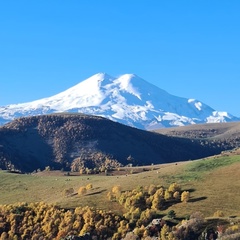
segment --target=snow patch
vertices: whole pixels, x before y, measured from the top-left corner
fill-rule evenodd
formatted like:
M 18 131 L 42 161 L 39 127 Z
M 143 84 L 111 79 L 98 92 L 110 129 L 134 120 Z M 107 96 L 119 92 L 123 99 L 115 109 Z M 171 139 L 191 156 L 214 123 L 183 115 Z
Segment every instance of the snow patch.
M 136 76 L 132 74 L 126 74 L 121 76 L 117 79 L 116 83 L 117 82 L 118 82 L 120 86 L 120 90 L 124 90 L 129 93 L 135 96 L 139 99 L 141 100 L 141 97 L 139 92 L 138 89 L 133 86 L 131 82 L 132 78 L 133 78 Z
M 202 105 L 202 103 L 201 102 L 197 102 L 196 101 L 195 106 L 200 112 Z

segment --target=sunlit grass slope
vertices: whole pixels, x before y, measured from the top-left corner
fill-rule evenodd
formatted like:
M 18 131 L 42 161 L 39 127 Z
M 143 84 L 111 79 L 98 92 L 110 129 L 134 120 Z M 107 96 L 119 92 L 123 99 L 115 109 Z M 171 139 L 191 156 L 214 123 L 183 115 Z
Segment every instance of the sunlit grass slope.
M 144 171 L 142 166 L 140 170 L 136 168 L 128 169 L 121 169 L 121 172 L 116 171 L 113 176 L 95 175 L 65 176 L 63 172 L 55 172 L 53 171 L 30 175 L 9 173 L 5 171 L 0 171 L 0 204 L 8 204 L 18 202 L 38 202 L 43 201 L 49 203 L 55 203 L 63 207 L 68 208 L 87 205 L 93 207 L 121 212 L 123 210 L 117 203 L 111 202 L 107 199 L 107 193 L 113 186 L 120 185 L 124 191 L 133 189 L 139 186 L 146 186 L 151 184 L 169 186 L 169 183 L 176 182 L 180 184 L 183 190 L 189 190 L 191 194 L 190 202 L 186 203 L 179 203 L 174 205 L 170 208 L 165 210 L 167 213 L 171 208 L 176 212 L 178 216 L 184 216 L 200 210 L 206 217 L 211 216 L 219 209 L 227 216 L 235 215 L 240 216 L 240 155 L 234 156 L 222 156 L 199 160 L 151 166 L 144 168 L 149 171 Z M 73 188 L 76 194 L 80 186 L 85 186 L 90 183 L 94 186 L 86 194 L 82 196 L 77 194 L 67 197 L 63 195 L 64 189 Z

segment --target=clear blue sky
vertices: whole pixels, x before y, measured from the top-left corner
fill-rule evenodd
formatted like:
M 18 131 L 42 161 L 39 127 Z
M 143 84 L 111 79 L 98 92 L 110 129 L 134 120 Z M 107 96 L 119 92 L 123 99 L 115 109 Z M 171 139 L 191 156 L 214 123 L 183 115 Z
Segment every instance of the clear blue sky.
M 8 0 L 0 2 L 0 105 L 25 102 L 51 96 L 62 91 L 99 72 L 105 72 L 113 76 L 118 76 L 125 73 L 134 73 L 151 83 L 175 95 L 190 98 L 195 98 L 207 104 L 217 110 L 229 112 L 236 116 L 240 116 L 239 96 L 240 88 L 240 0 L 189 0 L 95 0 Z

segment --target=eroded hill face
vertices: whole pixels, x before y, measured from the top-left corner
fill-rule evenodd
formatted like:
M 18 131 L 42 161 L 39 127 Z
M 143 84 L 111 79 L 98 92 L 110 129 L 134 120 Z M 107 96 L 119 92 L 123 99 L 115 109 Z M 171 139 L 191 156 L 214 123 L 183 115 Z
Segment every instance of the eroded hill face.
M 232 146 L 217 144 L 213 141 L 197 140 L 167 136 L 130 127 L 111 121 L 101 117 L 78 114 L 56 114 L 50 115 L 37 116 L 17 119 L 10 123 L 5 125 L 0 128 L 0 168 L 5 169 L 16 169 L 25 172 L 33 171 L 39 168 L 43 169 L 47 166 L 57 169 L 62 169 L 76 171 L 83 167 L 94 168 L 111 168 L 129 164 L 138 165 L 146 165 L 196 159 L 220 153 L 223 150 L 232 148 Z

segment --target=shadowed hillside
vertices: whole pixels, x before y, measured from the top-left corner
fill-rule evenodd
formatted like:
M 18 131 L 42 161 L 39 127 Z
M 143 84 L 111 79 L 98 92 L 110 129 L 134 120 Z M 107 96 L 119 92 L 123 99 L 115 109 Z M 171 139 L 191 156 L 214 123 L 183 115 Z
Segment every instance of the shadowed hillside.
M 141 130 L 123 125 L 101 117 L 78 114 L 55 114 L 48 115 L 20 118 L 0 128 L 0 167 L 3 169 L 13 169 L 25 172 L 36 170 L 37 168 L 43 169 L 47 166 L 57 169 L 62 169 L 76 171 L 83 167 L 94 168 L 106 167 L 110 168 L 128 164 L 139 165 L 145 165 L 196 159 L 220 153 L 222 150 L 231 149 L 232 146 L 217 144 L 211 141 L 197 140 L 167 136 L 156 133 Z

